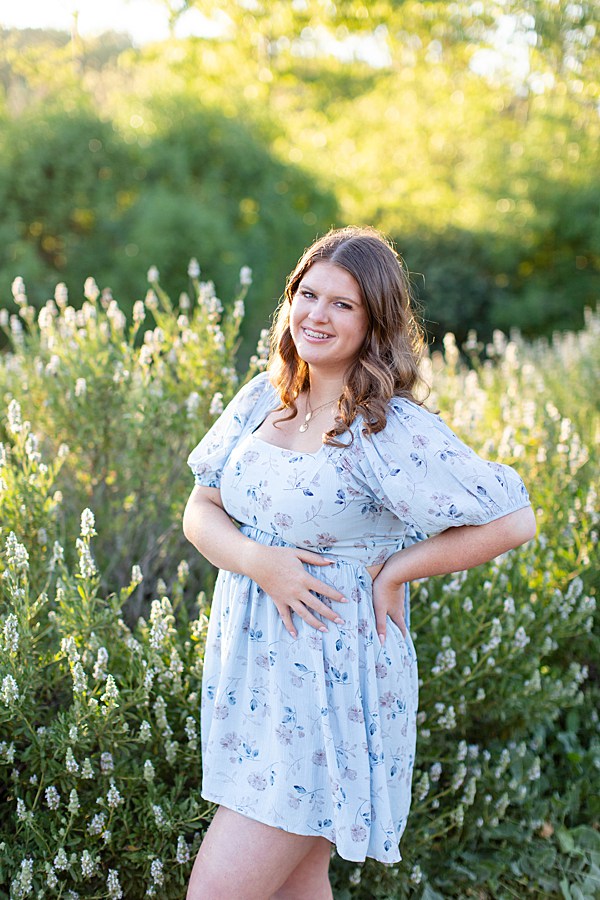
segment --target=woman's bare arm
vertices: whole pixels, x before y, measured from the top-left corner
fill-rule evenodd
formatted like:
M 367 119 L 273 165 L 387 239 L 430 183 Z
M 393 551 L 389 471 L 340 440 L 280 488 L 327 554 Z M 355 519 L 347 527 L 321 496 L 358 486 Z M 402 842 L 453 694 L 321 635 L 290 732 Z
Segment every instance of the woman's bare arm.
M 398 616 L 398 608 L 404 595 L 403 585 L 408 582 L 436 575 L 447 574 L 472 568 L 488 561 L 532 539 L 537 531 L 533 509 L 529 506 L 508 514 L 483 525 L 452 527 L 441 533 L 400 550 L 388 559 L 374 581 L 374 603 L 378 633 L 383 644 L 386 631 L 386 614 L 404 626 L 403 609 Z
M 312 614 L 316 612 L 328 619 L 342 621 L 337 613 L 316 597 L 314 591 L 336 601 L 345 601 L 341 593 L 310 574 L 302 563 L 323 566 L 330 565 L 332 561 L 319 554 L 297 548 L 264 545 L 250 539 L 237 528 L 223 507 L 219 489 L 195 486 L 188 500 L 183 516 L 183 530 L 186 537 L 209 562 L 222 569 L 247 576 L 257 583 L 273 600 L 287 629 L 293 637 L 298 636 L 291 620 L 294 611 L 310 625 L 320 630 L 327 630 L 323 623 Z
M 239 531 L 223 507 L 219 489 L 195 486 L 192 491 L 185 508 L 182 521 L 184 535 L 208 561 L 219 568 L 245 575 L 250 574 L 247 570 L 246 554 L 251 550 L 252 541 Z

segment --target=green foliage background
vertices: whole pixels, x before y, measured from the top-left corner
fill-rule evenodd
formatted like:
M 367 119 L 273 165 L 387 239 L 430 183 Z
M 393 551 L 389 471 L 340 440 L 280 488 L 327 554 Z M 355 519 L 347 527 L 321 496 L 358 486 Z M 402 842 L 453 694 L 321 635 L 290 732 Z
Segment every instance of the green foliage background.
M 347 222 L 374 224 L 393 236 L 409 267 L 429 331 L 437 341 L 450 329 L 463 341 L 472 326 L 488 339 L 494 327 L 535 335 L 581 326 L 584 307 L 597 303 L 600 259 L 598 7 L 596 3 L 558 4 L 550 0 L 510 0 L 479 4 L 403 0 L 267 2 L 165 2 L 174 28 L 193 6 L 221 25 L 219 37 L 176 39 L 137 48 L 117 33 L 84 40 L 56 32 L 0 31 L 0 209 L 0 302 L 10 306 L 9 285 L 16 273 L 26 277 L 36 304 L 44 301 L 58 279 L 66 281 L 73 294 L 91 273 L 130 309 L 149 260 L 159 266 L 165 287 L 175 295 L 182 288 L 177 278 L 190 255 L 199 258 L 206 276 L 232 291 L 231 272 L 244 263 L 255 269 L 255 289 L 244 329 L 246 357 L 282 292 L 285 274 L 314 234 Z

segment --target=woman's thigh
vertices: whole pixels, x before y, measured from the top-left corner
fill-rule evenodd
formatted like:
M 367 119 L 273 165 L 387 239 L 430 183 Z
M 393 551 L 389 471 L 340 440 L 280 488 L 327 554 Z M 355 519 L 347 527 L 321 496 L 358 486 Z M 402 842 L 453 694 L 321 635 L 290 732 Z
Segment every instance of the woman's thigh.
M 333 896 L 328 874 L 331 852 L 331 843 L 325 841 L 313 847 L 278 890 L 273 894 L 270 900 L 332 900 Z
M 188 886 L 187 900 L 230 900 L 234 897 L 238 900 L 267 900 L 282 886 L 310 851 L 321 844 L 330 845 L 324 838 L 292 834 L 250 819 L 221 805 L 217 811 L 200 847 Z

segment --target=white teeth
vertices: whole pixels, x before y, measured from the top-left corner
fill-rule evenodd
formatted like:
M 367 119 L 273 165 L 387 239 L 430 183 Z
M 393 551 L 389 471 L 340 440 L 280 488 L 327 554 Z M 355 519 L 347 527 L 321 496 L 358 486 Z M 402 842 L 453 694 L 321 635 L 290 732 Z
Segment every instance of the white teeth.
M 321 339 L 325 339 L 329 337 L 329 335 L 320 332 L 316 332 L 306 328 L 304 330 L 306 334 L 310 337 Z

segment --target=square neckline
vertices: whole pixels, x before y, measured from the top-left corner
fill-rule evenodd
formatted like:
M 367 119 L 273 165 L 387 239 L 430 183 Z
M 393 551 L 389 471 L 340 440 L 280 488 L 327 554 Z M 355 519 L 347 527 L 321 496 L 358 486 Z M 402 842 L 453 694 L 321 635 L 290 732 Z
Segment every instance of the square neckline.
M 316 452 L 311 452 L 303 450 L 299 450 L 294 448 L 286 448 L 272 443 L 264 439 L 253 430 L 250 433 L 249 437 L 265 445 L 286 453 L 293 454 L 299 456 L 307 456 L 315 458 L 319 455 L 327 445 L 323 442 L 320 448 Z M 258 424 L 257 428 L 261 426 Z
M 262 426 L 270 414 L 276 411 L 276 407 L 269 409 L 262 414 L 258 424 L 254 425 L 248 435 L 266 446 L 272 447 L 280 451 L 297 455 L 301 455 L 315 458 L 321 454 L 323 450 L 327 445 L 323 442 L 317 451 L 311 452 L 294 448 L 287 448 L 273 443 L 263 438 L 257 434 L 257 430 Z

